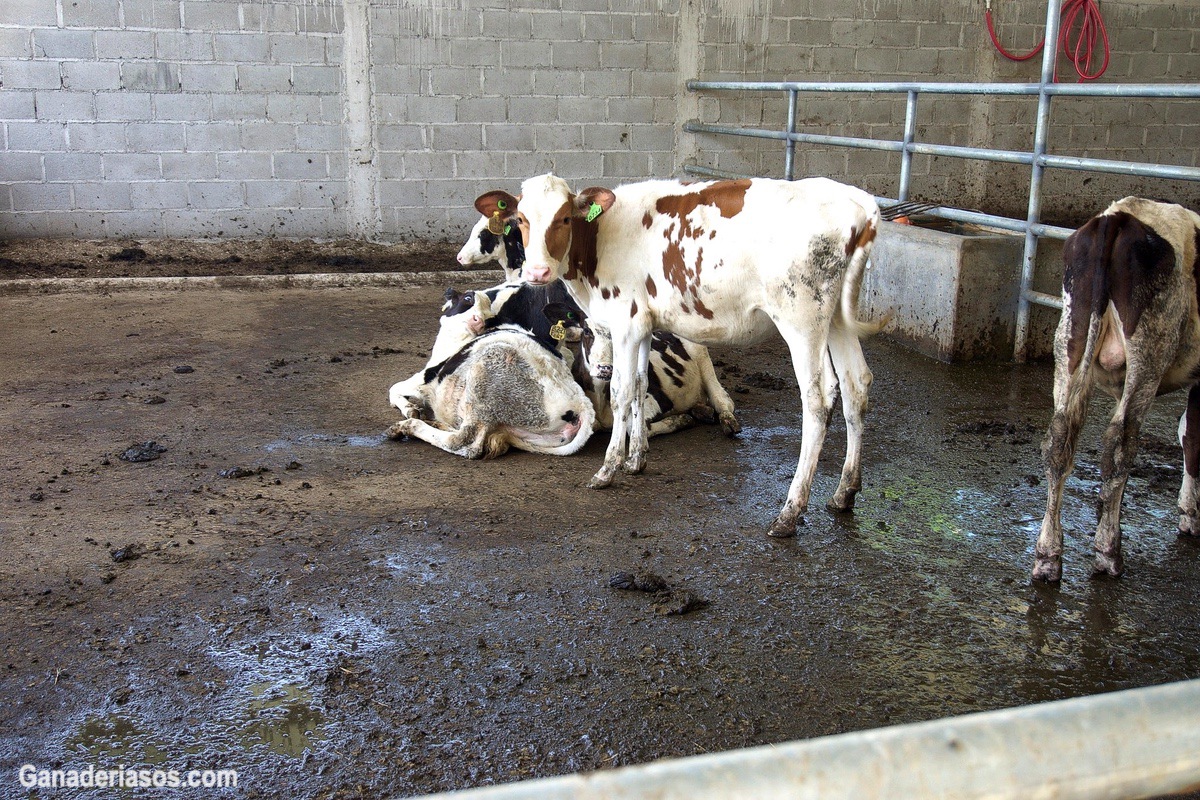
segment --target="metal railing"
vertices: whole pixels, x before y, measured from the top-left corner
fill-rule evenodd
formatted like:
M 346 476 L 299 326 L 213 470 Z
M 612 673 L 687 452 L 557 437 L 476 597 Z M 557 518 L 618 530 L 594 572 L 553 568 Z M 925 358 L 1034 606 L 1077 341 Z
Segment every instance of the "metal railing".
M 1056 51 L 1052 46 L 1043 49 L 1042 73 L 1039 83 L 839 82 L 784 82 L 688 81 L 689 91 L 749 91 L 786 92 L 788 96 L 787 123 L 783 131 L 687 122 L 684 131 L 779 140 L 785 142 L 785 179 L 793 180 L 795 147 L 799 143 L 901 153 L 899 198 L 878 198 L 885 202 L 909 201 L 913 155 L 927 155 L 1026 165 L 1031 168 L 1027 214 L 1024 220 L 946 207 L 934 207 L 927 212 L 953 221 L 984 225 L 1025 234 L 1015 336 L 1014 360 L 1023 361 L 1027 350 L 1031 304 L 1062 308 L 1061 297 L 1032 290 L 1038 236 L 1065 239 L 1074 230 L 1041 223 L 1041 193 L 1044 170 L 1051 168 L 1157 178 L 1200 181 L 1200 168 L 1149 163 L 1055 155 L 1048 153 L 1050 100 L 1054 97 L 1200 99 L 1200 84 L 1062 84 L 1054 82 Z M 916 142 L 916 119 L 918 99 L 921 94 L 949 95 L 1036 96 L 1038 100 L 1032 150 L 1025 152 Z M 803 92 L 830 93 L 898 93 L 908 95 L 902 140 L 888 140 L 796 132 L 798 95 Z M 1046 42 L 1057 42 L 1061 10 L 1057 2 L 1049 2 L 1046 20 Z M 691 164 L 684 169 L 691 174 L 715 177 L 748 177 Z
M 735 800 L 741 798 L 804 800 L 859 800 L 863 798 L 951 798 L 958 800 L 1053 798 L 1060 800 L 1130 800 L 1200 790 L 1200 680 L 1183 682 L 780 744 L 650 763 L 644 765 L 523 782 L 427 797 L 442 800 Z

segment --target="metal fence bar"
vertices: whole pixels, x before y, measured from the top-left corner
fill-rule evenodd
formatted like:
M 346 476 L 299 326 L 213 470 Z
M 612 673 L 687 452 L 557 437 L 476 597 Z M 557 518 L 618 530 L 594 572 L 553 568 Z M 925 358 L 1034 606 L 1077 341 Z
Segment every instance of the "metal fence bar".
M 815 134 L 692 122 L 684 124 L 684 131 L 691 133 L 707 133 L 813 144 L 946 157 L 1025 165 L 1035 165 L 1072 170 L 1183 180 L 1200 180 L 1200 168 L 1180 165 L 1165 165 L 1149 163 L 1055 155 L 972 147 L 821 134 Z
M 1020 286 L 1014 336 L 1014 361 L 1025 361 L 1032 302 L 1036 299 L 1031 294 L 1039 238 L 1032 227 L 1040 221 L 1043 176 L 1046 167 L 1043 159 L 1047 151 L 1051 97 L 1045 88 L 1054 82 L 1057 51 L 1057 46 L 1044 47 L 1035 124 L 1032 164 L 1028 194 L 1028 201 Z M 1057 2 L 1047 2 L 1045 37 L 1047 42 L 1057 43 L 1061 9 Z
M 442 800 L 722 800 L 740 798 L 803 800 L 858 800 L 862 798 L 945 798 L 949 800 L 1055 798 L 1059 800 L 1136 800 L 1200 788 L 1200 680 L 1189 681 L 789 743 L 659 762 L 626 768 L 538 780 L 433 796 Z
M 1200 168 L 1171 165 L 1162 165 L 1139 162 L 1127 162 L 1045 154 L 1039 160 L 1045 166 L 1073 170 L 1184 180 L 1200 180 Z
M 1027 227 L 1026 221 L 957 208 L 935 206 L 923 211 L 956 222 L 972 224 L 1014 232 L 1023 233 Z M 689 174 L 719 179 L 740 179 L 754 177 L 750 175 L 691 164 L 687 169 Z M 1040 223 L 1032 227 L 1037 236 L 1060 239 L 1066 239 L 1074 229 Z M 876 196 L 877 202 L 884 206 L 895 205 L 900 199 Z
M 900 178 L 899 193 L 899 200 L 906 202 L 909 198 L 911 179 L 911 168 L 916 129 L 916 116 L 918 96 L 917 91 L 908 91 L 907 96 Z
M 785 174 L 790 181 L 794 172 L 794 144 L 804 143 L 901 153 L 900 200 L 909 200 L 912 155 L 933 155 L 1031 166 L 1030 193 L 1025 221 L 939 207 L 928 212 L 952 220 L 972 222 L 1025 234 L 1015 340 L 1014 360 L 1024 360 L 1028 336 L 1030 304 L 1062 308 L 1062 299 L 1031 289 L 1038 237 L 1048 235 L 1063 239 L 1062 229 L 1040 223 L 1042 179 L 1046 168 L 1051 168 L 1181 180 L 1200 180 L 1200 168 L 1195 167 L 1054 155 L 1047 153 L 1051 97 L 1200 99 L 1200 84 L 1059 84 L 1054 82 L 1055 49 L 1045 49 L 1041 79 L 1037 84 L 988 83 L 984 84 L 894 82 L 835 82 L 687 81 L 691 91 L 787 91 L 789 96 L 788 126 L 784 132 L 695 122 L 684 123 L 684 131 L 783 140 L 787 143 Z M 1038 105 L 1032 153 L 923 143 L 915 142 L 916 101 L 920 94 L 1038 96 Z M 904 135 L 901 141 L 795 132 L 797 93 L 802 92 L 907 93 Z M 1047 35 L 1058 30 L 1061 10 L 1055 3 L 1047 3 Z M 684 171 L 693 174 L 718 176 L 719 171 L 689 164 Z
M 925 94 L 1038 96 L 1042 89 L 1040 83 L 991 83 L 899 82 L 813 82 L 793 81 L 777 82 L 688 80 L 686 86 L 691 91 L 758 91 L 769 92 L 790 91 L 824 93 L 899 93 L 916 92 Z M 1200 84 L 1069 84 L 1055 83 L 1045 88 L 1046 93 L 1055 96 L 1125 98 L 1200 99 Z
M 785 147 L 785 161 L 784 176 L 786 180 L 794 180 L 794 157 L 796 140 L 792 137 L 796 132 L 796 118 L 798 94 L 796 91 L 788 91 L 788 98 L 787 137 Z

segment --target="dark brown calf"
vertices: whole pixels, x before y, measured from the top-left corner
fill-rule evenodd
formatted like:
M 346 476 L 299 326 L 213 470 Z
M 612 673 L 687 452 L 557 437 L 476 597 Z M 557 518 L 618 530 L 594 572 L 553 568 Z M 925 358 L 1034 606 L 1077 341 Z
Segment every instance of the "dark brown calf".
M 1097 385 L 1117 400 L 1116 410 L 1103 436 L 1099 522 L 1094 541 L 1096 573 L 1122 574 L 1120 506 L 1143 420 L 1157 395 L 1192 386 L 1180 427 L 1180 439 L 1184 449 L 1185 472 L 1179 498 L 1180 532 L 1192 535 L 1200 534 L 1200 512 L 1197 505 L 1200 474 L 1200 327 L 1196 272 L 1200 216 L 1180 206 L 1127 196 L 1082 226 L 1068 239 L 1064 251 L 1064 306 L 1055 339 L 1054 412 L 1043 448 L 1048 486 L 1048 504 L 1037 544 L 1033 579 L 1058 582 L 1061 578 L 1062 532 L 1060 517 L 1064 484 L 1073 467 L 1077 437 L 1085 419 L 1091 390 Z

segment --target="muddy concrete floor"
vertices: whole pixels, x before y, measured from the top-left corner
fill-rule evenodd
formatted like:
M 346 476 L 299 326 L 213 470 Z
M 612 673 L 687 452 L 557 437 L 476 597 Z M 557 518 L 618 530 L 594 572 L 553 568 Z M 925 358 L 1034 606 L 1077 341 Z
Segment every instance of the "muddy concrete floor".
M 649 469 L 602 492 L 579 488 L 600 464 L 604 435 L 568 459 L 514 453 L 490 462 L 468 462 L 418 442 L 385 442 L 388 385 L 420 367 L 434 332 L 441 287 L 0 296 L 0 797 L 49 796 L 20 789 L 16 767 L 236 768 L 239 788 L 213 796 L 322 798 L 403 796 L 797 739 L 1200 677 L 1200 546 L 1176 536 L 1174 507 L 1181 469 L 1173 432 L 1183 396 L 1163 398 L 1150 421 L 1125 506 L 1127 576 L 1119 580 L 1091 579 L 1088 536 L 1094 521 L 1099 410 L 1068 491 L 1066 575 L 1061 587 L 1034 588 L 1027 579 L 1044 499 L 1038 446 L 1049 414 L 1049 366 L 945 366 L 876 338 L 866 348 L 876 379 L 865 456 L 865 489 L 852 516 L 813 510 L 795 540 L 767 538 L 799 451 L 798 400 L 782 343 L 714 352 L 745 429 L 733 440 L 711 425 L 653 440 Z M 845 445 L 840 418 L 832 428 L 815 488 L 818 507 L 833 491 Z M 609 581 L 619 572 L 662 577 L 670 596 L 615 589 Z M 122 461 L 126 449 L 150 442 L 154 460 Z M 684 592 L 708 604 L 677 614 Z

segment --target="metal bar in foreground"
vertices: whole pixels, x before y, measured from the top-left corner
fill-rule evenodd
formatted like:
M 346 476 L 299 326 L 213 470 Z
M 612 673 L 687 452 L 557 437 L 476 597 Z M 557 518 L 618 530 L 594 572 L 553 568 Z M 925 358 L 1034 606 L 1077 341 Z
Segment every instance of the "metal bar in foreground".
M 1110 800 L 1131 800 L 1200 789 L 1200 679 L 1152 687 L 783 744 L 658 762 L 613 770 L 551 778 L 432 796 L 426 800 L 722 800 L 737 798 L 804 800 L 891 798 Z

